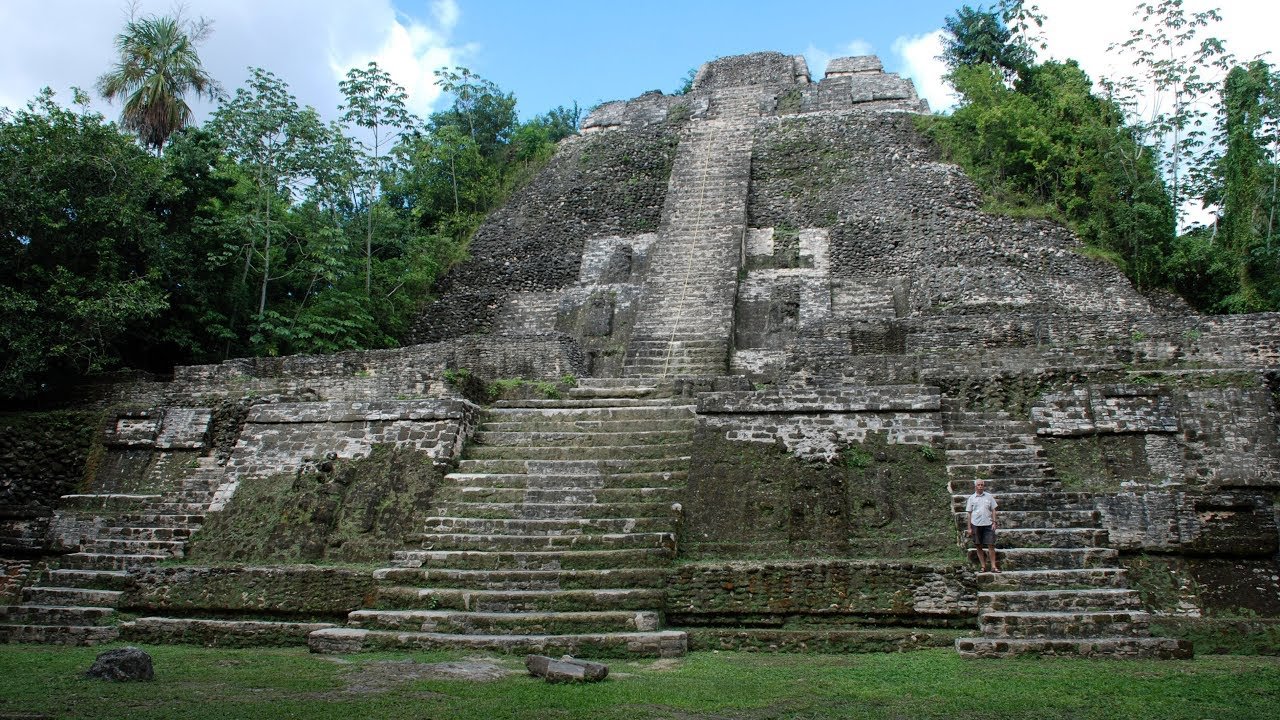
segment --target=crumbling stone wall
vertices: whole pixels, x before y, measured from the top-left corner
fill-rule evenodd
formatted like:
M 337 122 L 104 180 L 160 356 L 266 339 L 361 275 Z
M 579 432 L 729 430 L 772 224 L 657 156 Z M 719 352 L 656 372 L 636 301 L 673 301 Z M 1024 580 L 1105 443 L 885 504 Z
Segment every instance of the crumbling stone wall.
M 103 420 L 97 413 L 82 411 L 7 414 L 0 419 L 0 506 L 33 506 L 52 507 L 61 495 L 74 492 L 84 485 L 96 438 Z

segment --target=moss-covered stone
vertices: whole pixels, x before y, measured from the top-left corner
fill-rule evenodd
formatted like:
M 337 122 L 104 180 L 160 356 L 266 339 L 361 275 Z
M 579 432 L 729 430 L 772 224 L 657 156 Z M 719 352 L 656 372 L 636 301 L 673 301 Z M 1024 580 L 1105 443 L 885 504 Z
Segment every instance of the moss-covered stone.
M 361 607 L 373 593 L 372 572 L 342 568 L 307 566 L 265 567 L 224 566 L 216 567 L 185 566 L 162 566 L 134 571 L 132 584 L 121 601 L 121 608 L 142 613 L 196 613 L 232 616 L 285 616 L 297 618 L 335 618 Z
M 1192 641 L 1196 655 L 1216 654 L 1280 655 L 1280 618 L 1220 618 L 1160 617 L 1151 622 L 1151 630 L 1154 635 Z
M 57 411 L 6 414 L 0 420 L 0 504 L 53 506 L 61 495 L 76 492 L 84 488 L 102 452 L 100 430 L 103 420 L 100 413 L 88 411 Z
M 1145 436 L 1141 434 L 1106 434 L 1090 436 L 1061 438 L 1040 438 L 1040 444 L 1045 450 L 1048 462 L 1060 480 L 1065 490 L 1087 492 L 1118 492 L 1123 481 L 1150 481 L 1154 477 L 1146 457 Z
M 1194 614 L 1222 618 L 1280 618 L 1280 567 L 1274 559 L 1251 559 L 1140 554 L 1121 557 L 1132 587 L 1139 592 L 1145 609 L 1156 614 Z
M 226 509 L 210 516 L 193 540 L 187 555 L 192 562 L 238 561 L 243 562 L 377 562 L 386 560 L 391 552 L 402 547 L 406 537 L 418 527 L 418 518 L 428 515 L 442 474 L 425 452 L 376 446 L 368 458 L 333 461 L 327 471 L 281 475 L 244 480 Z
M 924 446 L 888 444 L 882 435 L 870 435 L 864 443 L 847 447 L 836 463 L 801 461 L 779 446 L 727 441 L 720 432 L 702 427 L 696 432 L 685 507 L 686 521 L 681 547 L 685 555 L 697 557 L 796 557 L 826 555 L 859 558 L 959 559 L 943 462 L 938 451 Z

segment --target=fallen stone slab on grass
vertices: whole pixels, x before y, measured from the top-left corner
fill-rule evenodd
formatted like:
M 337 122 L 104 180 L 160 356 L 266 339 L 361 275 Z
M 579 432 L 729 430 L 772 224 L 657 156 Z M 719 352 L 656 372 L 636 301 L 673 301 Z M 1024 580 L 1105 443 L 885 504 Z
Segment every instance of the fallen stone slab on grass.
M 103 652 L 98 655 L 93 665 L 86 673 L 87 677 L 113 681 L 154 680 L 153 662 L 148 653 L 136 647 L 124 647 Z
M 550 683 L 597 682 L 606 678 L 609 672 L 608 665 L 575 659 L 567 655 L 558 660 L 545 656 L 531 654 L 526 657 L 526 667 L 530 675 L 543 678 Z

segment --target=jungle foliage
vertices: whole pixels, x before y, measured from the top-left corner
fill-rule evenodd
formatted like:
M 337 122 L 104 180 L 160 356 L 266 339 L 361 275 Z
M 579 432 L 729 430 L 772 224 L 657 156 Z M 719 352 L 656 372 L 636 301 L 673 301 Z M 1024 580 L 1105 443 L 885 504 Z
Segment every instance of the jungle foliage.
M 1049 215 L 1069 224 L 1095 254 L 1117 262 L 1138 287 L 1174 289 L 1196 308 L 1208 312 L 1253 312 L 1280 309 L 1280 241 L 1277 237 L 1277 170 L 1280 157 L 1280 84 L 1270 66 L 1262 60 L 1237 65 L 1220 41 L 1203 33 L 1221 18 L 1216 11 L 1186 13 L 1180 0 L 1140 4 L 1137 28 L 1111 50 L 1130 59 L 1134 71 L 1130 77 L 1104 79 L 1096 86 L 1073 60 L 1036 62 L 1035 49 L 1043 40 L 1034 33 L 1044 20 L 1032 5 L 1007 0 L 991 9 L 964 7 L 947 19 L 943 56 L 960 103 L 951 115 L 927 118 L 926 129 L 950 158 L 963 166 L 987 194 L 991 211 Z M 1185 210 L 1198 204 L 1214 211 L 1211 225 L 1188 224 Z M 1143 99 L 1154 93 L 1162 101 L 1144 115 Z M 1212 107 L 1198 101 L 1207 97 L 1217 99 Z
M 120 123 L 91 110 L 86 93 L 75 91 L 73 111 L 47 90 L 20 109 L 0 109 L 0 311 L 7 317 L 0 334 L 0 396 L 13 400 L 72 384 L 87 375 L 123 366 L 163 373 L 177 364 L 215 362 L 232 357 L 312 353 L 397 346 L 436 278 L 465 255 L 468 240 L 485 215 L 550 159 L 557 141 L 578 131 L 579 109 L 563 107 L 521 123 L 513 95 L 462 67 L 440 71 L 436 76 L 450 103 L 424 120 L 407 112 L 405 91 L 374 63 L 350 71 L 339 87 L 345 99 L 336 122 L 325 122 L 314 108 L 300 106 L 283 78 L 253 67 L 243 85 L 227 95 L 201 68 L 194 46 L 209 33 L 207 21 L 132 17 L 118 41 L 119 61 L 99 82 L 104 96 L 126 98 Z M 154 73 L 139 64 L 166 49 L 180 48 L 183 73 L 198 80 L 155 91 Z M 203 127 L 190 124 L 183 93 L 219 93 L 219 106 Z

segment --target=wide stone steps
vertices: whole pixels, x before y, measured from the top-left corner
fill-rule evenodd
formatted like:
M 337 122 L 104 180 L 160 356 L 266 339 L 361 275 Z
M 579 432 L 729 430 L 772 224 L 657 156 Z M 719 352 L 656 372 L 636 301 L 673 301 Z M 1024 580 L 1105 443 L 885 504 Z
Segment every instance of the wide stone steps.
M 112 607 L 94 606 L 40 605 L 32 604 L 0 606 L 0 624 L 29 625 L 59 625 L 80 626 L 101 625 L 110 622 L 117 612 Z
M 674 517 L 662 518 L 588 518 L 510 519 L 459 517 L 425 517 L 423 533 L 461 533 L 536 536 L 580 536 L 602 534 L 635 533 L 674 533 L 677 522 Z
M 1001 533 L 1009 529 L 1060 528 L 1088 528 L 1097 526 L 1100 515 L 1096 510 L 1078 510 L 1008 511 L 1001 507 L 998 511 L 998 527 Z M 963 528 L 966 514 L 958 511 L 956 515 L 959 526 Z
M 684 429 L 674 429 L 632 432 L 592 430 L 586 431 L 528 431 L 506 432 L 489 430 L 483 427 L 474 434 L 472 450 L 478 446 L 499 447 L 525 446 L 536 447 L 597 447 L 620 448 L 648 445 L 669 444 L 687 446 L 689 431 Z
M 1037 570 L 1004 570 L 1000 573 L 976 573 L 975 580 L 980 592 L 990 591 L 994 592 L 1038 589 L 1052 589 L 1123 588 L 1127 587 L 1127 573 L 1123 568 L 1109 567 L 1092 568 L 1041 569 Z
M 624 398 L 634 399 L 639 398 L 649 398 L 662 395 L 663 391 L 656 384 L 645 386 L 609 387 L 579 386 L 569 388 L 565 394 L 568 398 L 577 399 Z
M 651 611 L 581 611 L 559 612 L 517 612 L 505 613 L 427 610 L 358 610 L 349 614 L 347 620 L 349 627 L 420 632 L 439 632 L 469 635 L 516 634 L 536 635 L 629 632 L 653 632 L 659 625 L 659 613 Z
M 375 602 L 379 609 L 418 609 L 425 608 L 479 612 L 563 612 L 641 610 L 660 608 L 663 603 L 663 591 L 659 589 L 641 588 L 572 590 L 480 590 L 449 588 L 430 588 L 407 586 L 378 586 Z
M 1140 611 L 1109 610 L 1100 612 L 1079 611 L 1045 612 L 986 612 L 979 618 L 979 630 L 987 637 L 1043 638 L 1090 638 L 1103 637 L 1146 636 L 1149 630 L 1149 615 Z
M 964 658 L 1001 658 L 1025 655 L 1049 657 L 1053 656 L 1132 659 L 1190 659 L 1193 653 L 1191 643 L 1185 640 L 1149 637 L 1095 637 L 1083 639 L 1063 638 L 961 638 L 956 641 L 957 652 Z
M 1038 461 L 1029 462 L 993 462 L 971 463 L 948 463 L 947 472 L 948 476 L 980 479 L 989 479 L 997 481 L 1007 478 L 1052 477 L 1052 473 L 1046 463 Z
M 310 632 L 337 627 L 332 623 L 202 618 L 142 617 L 119 625 L 120 639 L 134 643 L 159 644 L 188 644 L 218 647 L 249 647 L 268 646 L 273 647 L 306 645 Z
M 451 486 L 441 488 L 436 494 L 438 505 L 445 506 L 460 502 L 471 503 L 507 503 L 536 504 L 551 503 L 612 505 L 617 504 L 650 503 L 668 503 L 678 501 L 681 496 L 681 489 L 672 487 L 556 488 L 527 487 L 523 488 Z M 457 513 L 457 516 L 470 516 L 465 513 Z M 613 517 L 631 517 L 628 515 L 616 515 Z M 441 514 L 448 517 L 456 513 Z
M 985 590 L 978 592 L 978 606 L 982 612 L 1039 612 L 1084 611 L 1093 612 L 1113 610 L 1140 610 L 1142 601 L 1135 590 L 1120 588 L 1096 588 L 1092 589 L 1073 589 L 989 591 Z
M 663 487 L 684 486 L 688 473 L 684 469 L 660 472 L 618 473 L 603 475 L 587 475 L 577 474 L 551 475 L 519 473 L 449 473 L 443 479 L 443 484 L 462 487 L 515 488 L 544 489 L 548 490 L 578 488 L 589 489 Z
M 33 624 L 0 624 L 0 644 L 9 643 L 20 643 L 89 646 L 112 642 L 119 637 L 118 627 L 113 625 L 69 625 L 59 624 L 55 625 Z
M 147 540 L 100 538 L 82 546 L 82 551 L 108 554 L 131 555 L 161 555 L 172 558 L 182 557 L 185 551 L 185 541 L 179 540 Z
M 565 550 L 526 552 L 506 552 L 427 550 L 401 550 L 393 553 L 392 562 L 397 566 L 415 568 L 422 567 L 461 570 L 592 570 L 657 567 L 668 564 L 674 556 L 671 550 L 664 548 L 618 550 Z
M 495 460 L 562 460 L 567 461 L 629 459 L 645 459 L 679 457 L 687 457 L 691 452 L 693 444 L 685 442 L 677 444 L 671 443 L 610 446 L 606 445 L 500 446 L 478 445 L 467 448 L 468 461 Z
M 945 449 L 947 463 L 952 464 L 962 465 L 977 463 L 1034 463 L 1043 466 L 1044 451 L 1036 446 L 1026 448 L 1006 448 L 992 449 L 988 448 L 970 449 Z
M 595 502 L 450 502 L 441 504 L 436 508 L 441 515 L 493 519 L 573 519 L 626 517 L 639 518 L 669 518 L 673 516 L 672 504 L 668 502 L 642 502 L 628 503 L 612 502 L 606 505 Z
M 603 419 L 555 420 L 542 416 L 498 421 L 491 420 L 481 423 L 481 432 L 495 432 L 588 433 L 638 433 L 679 431 L 691 433 L 696 426 L 696 421 L 691 413 L 687 411 L 677 415 L 665 417 L 652 417 L 648 419 L 618 420 Z
M 1094 495 L 1087 493 L 1050 491 L 1052 492 L 1002 492 L 996 495 L 999 504 L 997 517 L 1007 511 L 1060 511 L 1064 510 L 1083 511 L 1094 511 Z M 954 493 L 952 497 L 952 507 L 955 512 L 963 512 L 968 498 L 967 494 Z
M 674 407 L 668 398 L 604 398 L 519 399 L 495 401 L 492 405 L 493 410 L 508 409 L 550 409 L 555 410 L 596 409 L 657 408 L 670 409 Z
M 419 534 L 415 539 L 422 549 L 441 550 L 473 550 L 502 552 L 506 551 L 519 552 L 564 549 L 596 550 L 642 548 L 667 548 L 675 550 L 675 534 L 667 532 L 628 532 L 555 535 L 548 534 L 530 535 L 510 535 L 443 533 Z
M 613 406 L 592 407 L 548 405 L 533 407 L 498 407 L 487 410 L 481 416 L 482 427 L 488 427 L 490 423 L 503 422 L 580 422 L 623 421 L 694 420 L 694 405 L 651 404 L 621 407 Z
M 116 590 L 106 590 L 90 588 L 42 586 L 30 586 L 22 589 L 21 600 L 28 605 L 90 607 L 100 607 L 109 608 L 117 605 L 124 592 Z
M 78 552 L 65 555 L 60 559 L 60 564 L 63 568 L 72 569 L 99 570 L 125 570 L 152 565 L 168 560 L 171 556 L 165 555 L 145 554 L 133 555 L 93 552 Z
M 130 575 L 127 571 L 119 570 L 83 570 L 64 568 L 46 570 L 42 580 L 43 584 L 54 586 L 120 590 L 126 589 L 130 583 Z
M 956 435 L 948 433 L 944 442 L 944 446 L 948 453 L 968 451 L 1013 450 L 1040 449 L 1035 435 L 1023 435 L 1013 434 L 1001 436 L 971 435 Z
M 1013 570 L 1066 569 L 1108 567 L 1114 567 L 1118 560 L 1118 554 L 1116 550 L 1108 548 L 1017 548 L 1003 549 L 999 547 L 999 538 L 997 535 L 997 562 L 1002 571 Z M 976 550 L 971 548 L 968 552 L 969 561 L 977 563 Z
M 203 514 L 179 514 L 153 513 L 136 513 L 114 515 L 112 520 L 122 526 L 139 528 L 143 527 L 160 528 L 199 528 L 205 519 Z
M 997 524 L 996 540 L 997 544 L 1011 548 L 1073 548 L 1106 546 L 1108 542 L 1108 534 L 1106 530 L 1095 528 L 1007 528 L 1004 520 L 1000 519 Z
M 123 526 L 107 527 L 102 530 L 102 534 L 128 540 L 157 541 L 174 541 L 183 542 L 187 541 L 197 528 L 189 526 L 131 526 Z
M 614 568 L 590 570 L 523 570 L 505 569 L 483 570 L 464 570 L 451 568 L 393 567 L 375 570 L 373 577 L 379 583 L 404 586 L 491 590 L 521 589 L 526 590 L 637 588 L 663 588 L 667 571 L 660 567 Z
M 566 474 L 597 475 L 615 473 L 661 472 L 671 470 L 682 470 L 688 467 L 690 455 L 627 459 L 556 460 L 478 459 L 465 459 L 458 462 L 457 471 L 465 473 L 482 473 L 505 474 L 519 473 L 538 474 Z
M 369 630 L 357 628 L 336 628 L 310 633 L 307 643 L 313 653 L 347 654 L 359 652 L 454 649 L 515 654 L 569 655 L 604 659 L 616 657 L 675 657 L 687 652 L 687 634 L 677 631 L 658 631 L 647 633 L 618 633 L 543 635 L 464 635 L 449 633 L 431 633 Z

